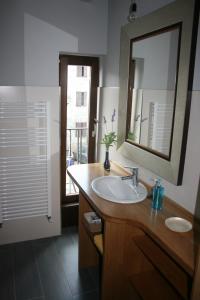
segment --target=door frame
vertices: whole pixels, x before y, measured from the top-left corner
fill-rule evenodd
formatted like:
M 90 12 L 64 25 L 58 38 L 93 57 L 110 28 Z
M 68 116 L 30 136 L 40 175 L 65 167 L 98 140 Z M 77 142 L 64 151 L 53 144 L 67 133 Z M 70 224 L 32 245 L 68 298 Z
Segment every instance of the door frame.
M 95 161 L 96 137 L 93 135 L 94 127 L 94 122 L 90 122 L 96 118 L 97 108 L 97 89 L 99 85 L 99 58 L 97 57 L 82 56 L 76 55 L 63 55 L 63 54 L 59 56 L 59 82 L 61 93 L 61 146 L 61 157 L 60 161 L 61 175 L 61 202 L 64 203 L 74 202 L 77 201 L 75 197 L 66 196 L 66 138 L 67 136 L 66 131 L 67 109 L 67 65 L 72 65 L 91 66 L 91 82 L 90 95 L 89 124 L 89 129 L 88 136 L 89 134 L 88 157 L 88 163 L 91 163 Z

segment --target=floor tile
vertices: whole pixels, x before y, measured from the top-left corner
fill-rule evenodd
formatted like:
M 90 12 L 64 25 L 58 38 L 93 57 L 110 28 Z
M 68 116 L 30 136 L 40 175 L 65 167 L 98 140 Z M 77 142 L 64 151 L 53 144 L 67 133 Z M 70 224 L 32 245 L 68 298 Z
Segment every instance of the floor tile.
M 0 299 L 3 300 L 15 300 L 14 278 L 13 259 L 13 257 L 12 246 L 1 246 L 0 249 Z
M 50 239 L 45 241 L 41 240 L 32 242 L 37 259 L 38 267 L 44 291 L 45 297 L 48 300 L 72 300 L 72 295 L 68 283 L 57 253 L 55 245 L 55 239 L 51 240 Z
M 96 289 L 99 290 L 100 288 L 100 273 L 99 266 L 95 267 L 92 267 L 88 268 L 88 270 L 89 274 L 93 281 Z
M 74 296 L 86 293 L 86 292 L 93 291 L 95 290 L 95 286 L 93 281 L 89 274 L 88 270 L 86 269 L 85 269 L 80 270 L 80 271 L 72 273 L 68 276 L 67 276 L 70 288 L 72 292 L 73 296 Z
M 39 297 L 35 298 L 31 298 L 26 300 L 46 300 L 44 299 L 46 298 L 42 297 L 37 298 Z
M 14 266 L 15 274 L 16 296 L 16 300 L 25 300 L 35 298 L 39 298 L 43 297 L 43 293 L 42 289 L 35 259 L 32 247 L 30 242 L 27 242 L 23 243 L 18 243 L 14 245 Z
M 62 231 L 62 236 L 66 236 L 64 237 L 72 239 L 73 243 L 75 243 L 77 246 L 78 240 L 78 227 L 76 226 L 70 226 L 72 227 L 63 228 Z
M 96 291 L 92 291 L 94 292 L 91 292 L 75 296 L 74 296 L 73 300 L 100 300 L 100 297 L 98 292 Z
M 78 272 L 78 245 L 77 245 L 72 241 L 71 237 L 61 236 L 55 242 L 56 248 L 64 270 L 66 275 L 68 275 L 75 272 Z
M 0 300 L 75 300 L 94 300 L 99 299 L 99 279 L 98 268 L 90 268 L 79 271 L 78 268 L 78 231 L 77 227 L 73 227 L 63 230 L 62 236 L 42 239 L 5 246 L 0 246 Z

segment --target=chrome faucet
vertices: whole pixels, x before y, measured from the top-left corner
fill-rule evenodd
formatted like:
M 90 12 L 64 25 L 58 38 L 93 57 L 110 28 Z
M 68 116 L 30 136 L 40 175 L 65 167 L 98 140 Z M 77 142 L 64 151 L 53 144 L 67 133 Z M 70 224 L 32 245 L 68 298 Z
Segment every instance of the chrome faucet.
M 137 188 L 138 184 L 138 178 L 139 168 L 137 167 L 125 167 L 123 168 L 127 168 L 131 170 L 132 171 L 132 175 L 128 176 L 122 176 L 121 179 L 124 180 L 132 179 L 133 185 L 134 186 L 136 186 Z

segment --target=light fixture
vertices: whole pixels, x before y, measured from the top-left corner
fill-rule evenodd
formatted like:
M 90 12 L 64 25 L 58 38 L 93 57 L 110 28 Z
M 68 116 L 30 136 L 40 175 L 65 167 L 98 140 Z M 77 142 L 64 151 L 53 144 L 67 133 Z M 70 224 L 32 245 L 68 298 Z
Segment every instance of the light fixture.
M 130 5 L 128 18 L 127 18 L 129 22 L 133 22 L 136 18 L 137 17 L 136 14 L 137 10 L 137 6 L 136 2 L 132 0 Z

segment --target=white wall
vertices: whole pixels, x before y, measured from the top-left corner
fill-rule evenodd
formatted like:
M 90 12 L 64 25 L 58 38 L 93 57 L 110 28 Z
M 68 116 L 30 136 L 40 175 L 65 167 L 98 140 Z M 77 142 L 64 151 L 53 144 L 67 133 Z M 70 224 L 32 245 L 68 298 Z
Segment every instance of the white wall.
M 41 101 L 46 101 L 50 104 L 49 117 L 50 119 L 48 124 L 50 132 L 50 135 L 54 137 L 50 139 L 50 167 L 52 172 L 48 176 L 50 184 L 49 189 L 51 200 L 51 218 L 49 222 L 46 216 L 41 216 L 3 221 L 2 229 L 0 227 L 0 244 L 4 244 L 9 243 L 46 237 L 60 234 L 61 230 L 60 205 L 60 145 L 59 141 L 60 131 L 60 108 L 59 103 L 60 91 L 59 87 L 18 87 L 6 86 L 4 87 L 0 86 L 0 101 L 14 102 L 18 101 L 29 102 L 31 103 Z M 26 149 L 25 155 L 30 155 L 34 149 L 30 147 L 28 150 Z M 10 151 L 6 154 L 13 156 L 12 152 Z M 1 157 L 5 154 L 1 149 Z M 17 149 L 13 152 L 17 154 Z M 18 152 L 23 150 L 21 148 Z
M 55 100 L 56 106 L 55 110 L 59 110 L 60 98 L 58 93 L 59 75 L 59 54 L 68 53 L 96 56 L 105 56 L 107 49 L 107 30 L 108 0 L 93 0 L 89 1 L 73 0 L 0 0 L 0 35 L 1 39 L 0 54 L 0 86 L 22 86 L 47 87 L 47 98 L 53 87 L 56 87 L 57 95 Z M 53 170 L 56 177 L 54 193 L 57 193 L 53 203 L 53 214 L 52 223 L 49 223 L 46 217 L 31 218 L 5 222 L 3 226 L 0 230 L 0 243 L 7 243 L 30 239 L 41 238 L 47 236 L 56 235 L 60 233 L 60 202 L 59 189 L 60 185 L 59 180 L 59 139 L 59 128 L 58 126 L 55 138 L 58 150 L 52 158 Z M 17 97 L 15 92 L 12 97 Z
M 166 90 L 175 89 L 176 69 L 177 56 L 178 48 L 178 30 L 174 30 L 173 32 L 167 32 L 141 40 L 134 42 L 133 41 L 132 57 L 135 58 L 143 59 L 144 65 L 144 70 L 142 75 L 142 79 L 140 85 L 139 85 L 141 89 Z M 137 69 L 137 60 L 135 69 Z
M 108 43 L 107 55 L 104 61 L 105 68 L 104 79 L 103 83 L 104 87 L 119 87 L 119 66 L 120 44 L 120 30 L 123 25 L 127 23 L 127 18 L 130 4 L 131 0 L 109 0 L 108 13 L 108 30 L 107 45 Z M 176 0 L 156 0 L 152 1 L 146 0 L 135 0 L 138 4 L 138 9 L 137 13 L 138 17 L 148 14 L 155 10 L 160 8 Z M 193 90 L 199 90 L 200 84 L 200 30 L 198 32 L 198 38 L 196 56 L 196 62 L 194 75 L 194 79 Z M 200 23 L 199 26 L 200 29 Z
M 0 0 L 0 34 L 1 38 L 0 57 L 0 85 L 20 85 L 51 86 L 57 86 L 59 77 L 58 70 L 58 65 L 59 53 L 75 53 L 95 55 L 105 55 L 107 47 L 107 0 L 94 0 L 87 2 L 78 0 Z
M 166 191 L 166 195 L 193 213 L 195 212 L 200 169 L 200 140 L 198 131 L 200 127 L 200 100 L 199 102 L 200 94 L 200 29 L 199 31 L 194 78 L 193 90 L 189 129 L 184 170 L 183 181 L 182 185 L 178 187 L 164 180 L 163 181 Z M 107 107 L 111 112 L 113 107 L 117 107 L 118 105 L 117 87 L 119 87 L 119 75 L 120 31 L 121 26 L 127 23 L 127 18 L 130 2 L 129 0 L 119 1 L 121 0 L 109 0 L 109 17 L 108 40 L 108 54 L 105 61 L 104 92 L 103 90 L 101 101 L 102 101 L 102 115 L 107 114 Z M 165 0 L 147 1 L 149 0 L 140 0 L 138 3 L 138 14 L 140 17 L 173 1 Z M 118 152 L 112 152 L 111 158 L 124 165 L 132 166 L 136 165 L 133 161 L 129 161 L 125 156 L 123 156 Z M 148 170 L 140 167 L 140 178 L 152 185 L 151 178 L 157 176 Z M 104 161 L 104 151 L 100 150 L 101 155 L 99 160 Z
M 108 24 L 108 45 L 107 56 L 104 63 L 105 63 L 104 86 L 111 87 L 115 87 L 119 86 L 119 64 L 120 46 L 119 48 L 120 42 L 120 32 L 121 26 L 127 23 L 127 18 L 131 1 L 129 0 L 109 0 Z M 174 0 L 156 0 L 152 1 L 146 0 L 135 1 L 138 3 L 138 17 L 149 13 L 173 1 Z

